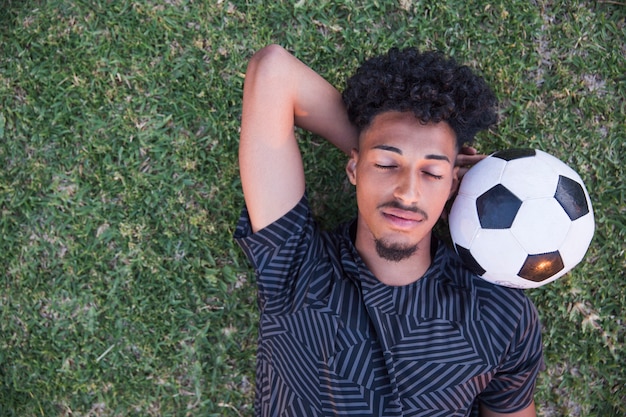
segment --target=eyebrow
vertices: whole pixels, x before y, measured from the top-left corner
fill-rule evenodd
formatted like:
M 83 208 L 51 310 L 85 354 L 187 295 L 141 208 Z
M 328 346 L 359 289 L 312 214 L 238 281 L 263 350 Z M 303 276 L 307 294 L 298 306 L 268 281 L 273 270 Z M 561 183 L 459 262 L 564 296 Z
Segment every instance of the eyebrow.
M 391 146 L 387 145 L 377 145 L 372 148 L 372 149 L 376 149 L 393 152 L 399 154 L 399 155 L 403 155 L 403 154 L 402 150 L 396 147 Z M 440 160 L 450 162 L 449 158 L 445 155 L 433 154 L 429 154 L 425 156 L 425 159 L 438 160 Z

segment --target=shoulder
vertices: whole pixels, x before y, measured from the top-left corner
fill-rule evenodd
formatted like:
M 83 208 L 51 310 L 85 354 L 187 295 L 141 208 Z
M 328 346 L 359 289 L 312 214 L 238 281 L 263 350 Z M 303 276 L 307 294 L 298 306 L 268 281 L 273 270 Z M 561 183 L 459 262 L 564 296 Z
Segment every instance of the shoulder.
M 296 206 L 272 223 L 258 231 L 253 232 L 246 209 L 244 209 L 236 230 L 234 237 L 255 270 L 259 302 L 262 311 L 273 313 L 296 310 L 317 299 L 327 292 L 335 277 L 341 276 L 345 272 L 341 265 L 342 257 L 341 252 L 343 237 L 340 233 L 330 233 L 323 231 L 313 217 L 305 194 Z
M 305 234 L 315 227 L 306 193 L 295 206 L 281 217 L 262 229 L 256 232 L 253 231 L 249 213 L 247 207 L 243 207 L 234 235 L 235 240 L 245 249 L 259 247 L 276 248 L 282 246 L 295 235 Z
M 305 194 L 296 205 L 281 217 L 262 229 L 254 232 L 246 209 L 244 208 L 236 229 L 234 237 L 255 270 L 260 293 L 265 293 L 267 297 L 272 293 L 280 292 L 293 285 L 295 278 L 304 270 L 308 269 L 315 258 L 315 248 L 320 246 L 319 232 L 310 210 Z

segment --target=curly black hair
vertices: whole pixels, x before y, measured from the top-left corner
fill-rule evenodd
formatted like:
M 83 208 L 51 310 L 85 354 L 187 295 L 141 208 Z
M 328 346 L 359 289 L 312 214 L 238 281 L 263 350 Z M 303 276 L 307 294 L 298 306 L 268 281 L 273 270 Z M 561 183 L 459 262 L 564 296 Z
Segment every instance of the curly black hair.
M 421 52 L 415 48 L 398 49 L 393 47 L 387 54 L 368 59 L 361 65 L 353 76 L 349 78 L 342 96 L 350 120 L 360 132 L 367 128 L 377 114 L 388 111 L 411 112 L 423 123 L 446 121 L 455 132 L 458 147 L 472 143 L 475 134 L 495 123 L 497 119 L 495 108 L 497 103 L 496 97 L 483 78 L 475 74 L 466 66 L 457 64 L 455 60 L 435 51 Z

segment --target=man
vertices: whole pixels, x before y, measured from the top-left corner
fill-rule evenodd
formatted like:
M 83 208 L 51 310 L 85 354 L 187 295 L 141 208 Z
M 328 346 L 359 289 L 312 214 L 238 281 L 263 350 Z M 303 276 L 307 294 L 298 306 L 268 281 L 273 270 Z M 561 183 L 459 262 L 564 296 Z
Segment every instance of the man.
M 495 97 L 484 81 L 470 70 L 436 53 L 419 53 L 416 49 L 396 50 L 365 62 L 348 83 L 343 96 L 320 76 L 279 46 L 272 45 L 258 52 L 250 61 L 245 79 L 240 146 L 240 169 L 246 208 L 234 235 L 256 269 L 261 317 L 257 364 L 255 413 L 260 416 L 468 416 L 535 416 L 533 393 L 537 373 L 542 361 L 540 329 L 535 308 L 522 291 L 491 285 L 466 270 L 454 253 L 432 235 L 432 229 L 458 184 L 459 165 L 469 165 L 481 157 L 459 153 L 462 146 L 495 121 Z M 358 218 L 331 233 L 320 230 L 313 219 L 307 202 L 302 162 L 294 132 L 294 125 L 319 134 L 350 155 L 346 169 L 350 182 L 356 186 Z

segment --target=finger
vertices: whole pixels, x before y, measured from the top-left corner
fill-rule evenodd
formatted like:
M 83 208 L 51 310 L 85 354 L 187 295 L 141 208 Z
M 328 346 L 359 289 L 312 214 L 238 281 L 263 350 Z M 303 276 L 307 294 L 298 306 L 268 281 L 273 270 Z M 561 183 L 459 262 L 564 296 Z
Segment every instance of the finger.
M 464 166 L 472 165 L 477 163 L 486 157 L 486 155 L 480 154 L 469 155 L 463 154 L 459 154 L 455 162 L 455 165 L 463 167 Z
M 474 155 L 478 152 L 476 148 L 469 146 L 463 146 L 460 151 L 460 154 L 467 155 Z

